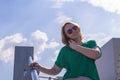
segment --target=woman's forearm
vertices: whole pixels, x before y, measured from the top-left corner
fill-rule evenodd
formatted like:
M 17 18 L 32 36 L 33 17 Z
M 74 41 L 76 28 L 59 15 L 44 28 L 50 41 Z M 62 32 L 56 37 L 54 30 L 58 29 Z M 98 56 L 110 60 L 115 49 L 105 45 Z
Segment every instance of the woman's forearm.
M 50 69 L 48 69 L 44 67 L 40 66 L 38 67 L 41 72 L 51 75 L 56 75 L 62 70 L 55 65 Z
M 33 63 L 28 66 L 30 67 L 34 67 L 38 68 L 41 72 L 51 75 L 55 75 L 59 73 L 62 69 L 63 68 L 61 68 L 56 65 L 55 65 L 50 69 L 43 67 L 36 62 L 33 62 Z
M 77 44 L 75 49 L 74 47 L 75 50 L 90 58 L 94 59 L 98 59 L 100 56 L 100 52 L 98 48 L 95 48 L 91 49 L 93 48 L 88 48 L 78 45 Z
M 82 46 L 75 42 L 76 41 L 71 40 L 70 42 L 69 40 L 69 46 L 73 49 L 88 57 L 94 59 L 98 59 L 100 56 L 100 52 L 98 48 L 87 48 Z

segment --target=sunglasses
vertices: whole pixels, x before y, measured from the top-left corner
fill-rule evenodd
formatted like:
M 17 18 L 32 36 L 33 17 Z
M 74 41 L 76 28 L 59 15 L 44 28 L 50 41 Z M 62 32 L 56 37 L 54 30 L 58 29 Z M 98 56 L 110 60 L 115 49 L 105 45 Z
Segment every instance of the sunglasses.
M 72 28 L 67 30 L 68 35 L 69 34 L 72 34 L 74 29 L 75 31 L 79 28 L 77 26 L 73 26 Z

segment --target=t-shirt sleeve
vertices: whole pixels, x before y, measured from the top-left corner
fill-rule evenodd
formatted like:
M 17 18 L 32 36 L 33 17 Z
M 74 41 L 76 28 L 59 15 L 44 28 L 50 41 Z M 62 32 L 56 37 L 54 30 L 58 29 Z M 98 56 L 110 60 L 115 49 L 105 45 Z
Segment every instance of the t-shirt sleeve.
M 61 49 L 55 62 L 55 66 L 56 65 L 61 68 L 64 68 L 65 63 L 64 62 L 64 51 L 65 50 Z
M 98 48 L 100 52 L 100 58 L 102 54 L 101 48 L 97 45 L 95 40 L 91 40 L 87 42 L 89 48 Z
M 89 48 L 93 48 L 97 47 L 96 41 L 95 40 L 91 40 L 87 42 L 87 44 Z

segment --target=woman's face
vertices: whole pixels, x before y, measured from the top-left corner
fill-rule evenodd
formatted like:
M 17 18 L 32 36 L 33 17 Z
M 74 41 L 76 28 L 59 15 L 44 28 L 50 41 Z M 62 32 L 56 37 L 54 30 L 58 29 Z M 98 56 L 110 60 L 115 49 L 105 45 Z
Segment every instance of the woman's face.
M 74 39 L 80 38 L 80 33 L 78 28 L 79 27 L 73 24 L 67 24 L 64 29 L 65 31 L 66 36 L 71 39 L 76 40 Z

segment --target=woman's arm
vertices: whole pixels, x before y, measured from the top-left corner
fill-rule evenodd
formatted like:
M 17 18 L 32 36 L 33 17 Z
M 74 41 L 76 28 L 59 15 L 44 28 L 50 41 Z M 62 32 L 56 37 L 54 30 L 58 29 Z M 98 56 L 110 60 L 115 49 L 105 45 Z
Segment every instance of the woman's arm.
M 100 52 L 99 48 L 95 47 L 96 48 L 87 48 L 77 44 L 76 42 L 72 40 L 72 41 L 69 42 L 69 46 L 73 49 L 77 51 L 90 58 L 94 59 L 98 59 L 100 56 Z
M 60 74 L 60 72 L 62 69 L 56 65 L 55 65 L 50 69 L 48 69 L 39 65 L 37 62 L 33 62 L 35 63 L 30 64 L 30 67 L 37 67 L 41 72 L 51 75 L 57 75 L 59 72 Z

